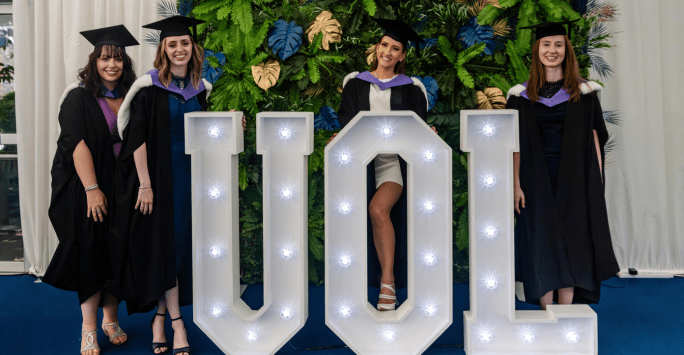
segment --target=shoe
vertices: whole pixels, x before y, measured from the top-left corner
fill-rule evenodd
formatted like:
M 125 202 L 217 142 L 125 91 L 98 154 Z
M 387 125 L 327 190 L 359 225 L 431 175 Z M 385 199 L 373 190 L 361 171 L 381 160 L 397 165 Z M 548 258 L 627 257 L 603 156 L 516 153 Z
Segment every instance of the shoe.
M 115 345 L 122 345 L 127 342 L 127 340 L 117 344 L 113 342 L 114 339 L 121 336 L 127 336 L 127 335 L 120 327 L 118 321 L 117 321 L 113 323 L 105 323 L 103 322 L 102 328 L 105 335 L 109 337 L 110 344 L 111 343 Z M 112 327 L 114 331 L 111 335 L 109 335 L 106 329 L 106 327 Z
M 186 353 L 189 355 L 190 355 L 190 347 L 188 346 L 189 347 L 185 347 L 177 349 L 174 348 L 173 351 L 173 355 L 175 355 L 179 353 Z M 171 321 L 173 322 L 174 321 L 181 320 L 182 318 L 182 316 L 178 316 L 180 317 L 173 319 L 172 317 Z M 187 335 L 187 330 L 186 333 Z M 184 328 L 185 330 L 185 327 Z
M 167 354 L 169 351 L 170 347 L 169 347 L 167 342 L 160 343 L 158 342 L 153 342 L 152 345 L 152 352 L 155 354 Z M 153 327 L 153 323 L 157 316 L 160 316 L 165 317 L 165 314 L 155 313 L 155 314 L 152 319 L 150 324 L 151 330 Z M 156 350 L 163 347 L 167 348 L 166 349 L 165 351 L 158 352 L 154 351 Z
M 395 302 L 390 304 L 384 303 L 378 303 L 376 308 L 380 311 L 391 310 L 395 310 L 396 303 L 397 304 L 398 304 L 396 296 L 395 288 L 394 287 L 394 283 L 392 284 L 385 284 L 381 282 L 381 285 L 380 290 L 382 290 L 382 288 L 386 288 L 395 293 L 395 295 L 391 296 L 380 294 L 379 297 L 381 299 L 387 299 L 392 300 Z
M 94 331 L 86 332 L 82 332 L 82 335 L 86 336 L 86 346 L 80 350 L 81 355 L 82 354 L 86 351 L 91 350 L 100 350 L 99 346 L 96 344 L 94 344 L 97 334 L 97 330 L 92 330 Z

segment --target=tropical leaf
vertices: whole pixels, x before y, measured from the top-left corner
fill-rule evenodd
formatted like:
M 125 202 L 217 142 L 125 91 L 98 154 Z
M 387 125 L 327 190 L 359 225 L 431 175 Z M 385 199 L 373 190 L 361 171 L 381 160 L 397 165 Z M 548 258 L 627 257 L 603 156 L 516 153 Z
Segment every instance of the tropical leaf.
M 461 212 L 459 216 L 457 226 L 456 224 L 457 229 L 455 234 L 455 243 L 459 251 L 467 250 L 469 246 L 469 240 L 468 217 L 468 209 L 464 208 Z
M 319 33 L 323 33 L 322 42 L 322 48 L 326 50 L 330 50 L 329 43 L 341 42 L 341 35 L 342 33 L 341 26 L 338 20 L 332 18 L 332 14 L 328 11 L 322 11 L 310 25 L 306 32 L 310 42 L 314 42 L 314 37 Z
M 193 9 L 193 13 L 196 14 L 206 14 L 216 10 L 224 4 L 225 0 L 207 0 L 198 5 Z
M 180 1 L 177 8 L 179 16 L 185 16 L 187 17 L 192 11 L 194 6 L 193 1 L 194 0 L 180 0 Z
M 231 18 L 234 23 L 238 24 L 241 31 L 245 33 L 249 33 L 252 28 L 253 24 L 252 10 L 250 2 L 245 0 L 234 0 L 232 7 L 231 14 Z
M 296 53 L 302 43 L 303 37 L 303 28 L 292 21 L 288 24 L 285 20 L 280 19 L 274 23 L 268 39 L 268 44 L 272 51 L 284 61 L 295 53 Z
M 280 65 L 278 61 L 274 60 L 270 60 L 266 62 L 251 66 L 252 72 L 252 76 L 254 77 L 254 81 L 262 90 L 267 90 L 276 84 L 280 74 Z
M 374 16 L 377 9 L 377 8 L 376 4 L 374 0 L 363 0 L 363 3 L 366 9 L 366 10 L 370 16 Z
M 622 121 L 623 116 L 621 112 L 616 110 L 604 110 L 603 113 L 603 118 L 606 123 L 608 123 L 616 125 L 620 125 Z
M 488 55 L 491 55 L 495 49 L 496 43 L 493 39 L 494 35 L 494 29 L 490 26 L 480 26 L 477 21 L 477 17 L 473 17 L 463 26 L 458 30 L 457 37 L 462 43 L 464 48 L 469 48 L 476 44 L 481 43 L 487 44 L 483 52 Z
M 337 114 L 334 109 L 329 106 L 322 106 L 318 114 L 314 116 L 314 131 L 322 130 L 331 131 L 336 130 L 341 128 L 339 123 Z
M 498 7 L 493 6 L 492 4 L 488 4 L 481 10 L 477 16 L 477 20 L 478 24 L 482 26 L 490 24 L 499 16 L 502 10 Z
M 502 8 L 506 9 L 511 7 L 517 4 L 520 0 L 499 0 L 499 4 Z
M 211 50 L 205 49 L 204 52 L 204 57 L 202 77 L 208 81 L 213 84 L 219 79 L 223 72 L 223 67 L 226 62 L 226 56 L 222 53 L 215 53 Z
M 320 78 L 320 71 L 318 65 L 318 63 L 315 58 L 308 58 L 307 63 L 307 65 L 309 69 L 309 77 L 312 83 L 317 83 Z
M 444 36 L 440 36 L 438 41 L 439 45 L 439 49 L 451 63 L 455 63 L 456 59 L 457 53 L 452 47 L 451 44 L 448 39 Z
M 507 93 L 510 89 L 512 86 L 502 75 L 498 74 L 494 75 L 490 79 L 489 85 L 494 86 L 500 89 L 503 93 Z
M 166 18 L 174 16 L 179 15 L 178 9 L 177 9 L 175 0 L 157 0 L 156 5 L 157 12 L 159 16 Z
M 422 82 L 426 90 L 427 94 L 427 98 L 429 106 L 428 107 L 428 112 L 433 108 L 437 101 L 439 88 L 437 81 L 433 78 L 429 76 L 422 78 L 418 76 L 412 76 L 412 78 L 415 78 Z
M 457 70 L 457 74 L 463 85 L 469 88 L 474 88 L 474 79 L 466 69 L 462 67 L 458 67 Z
M 456 65 L 461 66 L 469 61 L 481 53 L 485 50 L 486 44 L 484 43 L 479 43 L 465 50 L 460 52 L 457 57 Z
M 154 30 L 148 30 L 145 34 L 143 41 L 144 43 L 155 47 L 159 45 L 160 39 L 160 31 Z
M 507 52 L 511 61 L 511 67 L 514 79 L 516 83 L 522 83 L 528 80 L 529 75 L 529 71 L 524 64 L 516 46 L 511 40 L 507 40 L 506 46 Z
M 477 97 L 478 109 L 501 109 L 505 108 L 506 102 L 504 95 L 502 90 L 496 87 L 489 87 L 482 91 L 477 91 Z

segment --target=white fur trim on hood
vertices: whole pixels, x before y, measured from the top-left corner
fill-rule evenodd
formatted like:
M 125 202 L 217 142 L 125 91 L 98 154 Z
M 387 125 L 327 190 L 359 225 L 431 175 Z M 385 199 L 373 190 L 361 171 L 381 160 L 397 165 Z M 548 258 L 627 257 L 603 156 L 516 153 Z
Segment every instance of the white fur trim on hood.
M 352 79 L 356 77 L 359 73 L 358 71 L 357 71 L 349 73 L 347 76 L 346 75 L 343 81 L 343 87 L 346 86 L 347 82 Z
M 117 126 L 120 137 L 123 137 L 123 133 L 129 121 L 130 115 L 130 106 L 134 97 L 142 88 L 152 86 L 153 82 L 150 75 L 146 74 L 136 80 L 128 92 L 119 110 L 117 121 Z M 206 98 L 208 98 L 213 88 L 212 84 L 206 80 L 202 79 L 206 92 Z
M 61 109 L 61 106 L 63 102 L 70 92 L 75 89 L 79 87 L 80 83 L 79 81 L 73 83 L 68 86 L 67 87 L 63 93 L 59 101 L 58 110 Z
M 593 92 L 600 93 L 603 88 L 601 85 L 594 81 L 588 81 L 580 85 L 581 94 L 588 94 Z M 526 90 L 526 87 L 521 84 L 519 84 L 509 89 L 507 96 L 507 100 L 512 96 L 520 96 L 521 93 Z
M 526 87 L 521 84 L 519 84 L 509 89 L 506 99 L 508 100 L 509 99 L 511 95 L 516 96 L 520 96 L 521 93 L 526 90 Z

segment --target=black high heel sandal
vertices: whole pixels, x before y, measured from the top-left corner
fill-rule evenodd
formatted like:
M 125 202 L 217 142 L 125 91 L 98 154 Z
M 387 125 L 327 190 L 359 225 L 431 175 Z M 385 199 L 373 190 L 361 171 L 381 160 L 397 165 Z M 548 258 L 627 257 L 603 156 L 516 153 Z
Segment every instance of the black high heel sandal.
M 190 347 L 188 346 L 189 347 L 185 347 L 177 349 L 173 349 L 173 355 L 175 355 L 179 353 L 183 353 L 184 352 L 190 355 Z M 177 317 L 179 318 L 172 318 L 171 321 L 174 322 L 172 321 L 182 320 L 182 316 Z M 186 329 L 186 333 L 187 335 L 187 331 Z M 185 330 L 185 325 L 184 328 Z
M 153 342 L 152 345 L 152 352 L 155 354 L 165 354 L 169 353 L 170 347 L 168 346 L 168 342 L 161 343 L 157 342 Z M 157 316 L 161 316 L 165 318 L 166 314 L 155 313 L 151 321 L 150 326 L 151 330 L 153 327 L 153 323 Z M 166 349 L 165 351 L 157 352 L 155 351 L 158 349 L 163 347 L 167 348 Z

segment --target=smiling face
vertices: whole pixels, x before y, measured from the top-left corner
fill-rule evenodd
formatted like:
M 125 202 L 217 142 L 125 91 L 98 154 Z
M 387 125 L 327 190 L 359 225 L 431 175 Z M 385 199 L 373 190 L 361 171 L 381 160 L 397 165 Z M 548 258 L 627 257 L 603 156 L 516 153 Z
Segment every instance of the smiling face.
M 192 56 L 192 43 L 190 35 L 184 35 L 182 36 L 170 36 L 165 38 L 165 45 L 164 49 L 171 64 L 171 67 L 186 67 L 188 64 Z
M 124 63 L 123 58 L 119 56 L 114 57 L 110 48 L 103 48 L 101 55 L 97 58 L 97 70 L 102 82 L 106 86 L 115 86 L 120 77 L 122 76 Z
M 546 67 L 557 67 L 561 66 L 565 57 L 565 36 L 561 35 L 557 35 L 555 36 L 551 36 L 545 37 L 540 40 L 539 53 L 539 57 L 542 64 Z
M 385 68 L 393 70 L 397 62 L 404 60 L 406 55 L 402 43 L 391 38 L 387 36 L 384 36 L 376 47 L 376 56 L 379 67 Z

